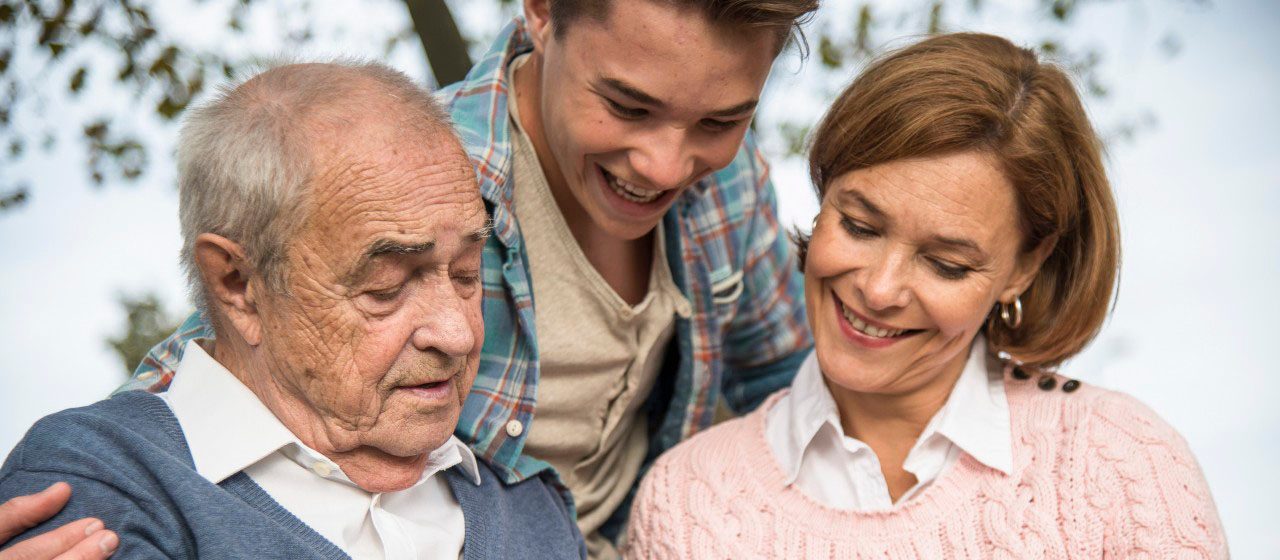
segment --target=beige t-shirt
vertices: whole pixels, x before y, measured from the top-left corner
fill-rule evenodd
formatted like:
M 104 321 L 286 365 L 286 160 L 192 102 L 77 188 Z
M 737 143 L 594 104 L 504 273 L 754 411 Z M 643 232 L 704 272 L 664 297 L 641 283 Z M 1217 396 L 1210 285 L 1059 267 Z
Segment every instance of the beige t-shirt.
M 676 313 L 688 316 L 691 306 L 675 284 L 665 256 L 662 229 L 658 227 L 647 294 L 640 303 L 632 307 L 610 287 L 582 253 L 555 201 L 529 137 L 520 127 L 514 87 L 508 97 L 513 129 L 515 213 L 525 242 L 536 308 L 535 321 L 540 357 L 537 403 L 524 451 L 554 466 L 574 495 L 579 524 L 593 559 L 618 557 L 615 547 L 597 531 L 619 506 L 635 482 L 648 446 L 647 422 L 641 407 L 651 390 L 663 360 L 663 354 L 674 333 Z M 512 72 L 525 60 L 516 60 L 511 66 Z

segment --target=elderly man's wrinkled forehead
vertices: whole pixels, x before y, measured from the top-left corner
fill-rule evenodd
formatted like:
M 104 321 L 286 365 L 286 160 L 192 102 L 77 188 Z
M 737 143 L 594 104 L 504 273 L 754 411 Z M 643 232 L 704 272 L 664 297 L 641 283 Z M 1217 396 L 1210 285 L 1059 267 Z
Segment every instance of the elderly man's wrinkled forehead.
M 393 137 L 434 140 L 433 144 L 446 148 L 457 142 L 448 123 L 448 116 L 416 86 L 399 75 L 379 74 L 385 70 L 378 67 L 356 67 L 322 63 L 306 63 L 281 66 L 265 71 L 240 85 L 236 92 L 259 114 L 280 126 L 294 129 L 283 137 L 293 137 L 299 145 L 293 147 L 314 159 L 318 148 L 348 146 L 358 132 L 369 134 L 378 133 L 385 142 Z
M 375 198 L 387 195 L 374 188 L 374 182 L 386 188 L 411 181 L 427 194 L 465 194 L 476 190 L 473 169 L 444 112 L 412 83 L 395 81 L 403 77 L 370 75 L 380 70 L 327 64 L 296 64 L 271 69 L 242 84 L 239 93 L 278 126 L 294 128 L 280 137 L 293 139 L 295 145 L 286 147 L 296 161 L 304 162 L 308 198 L 315 198 L 312 210 L 332 202 L 334 198 Z

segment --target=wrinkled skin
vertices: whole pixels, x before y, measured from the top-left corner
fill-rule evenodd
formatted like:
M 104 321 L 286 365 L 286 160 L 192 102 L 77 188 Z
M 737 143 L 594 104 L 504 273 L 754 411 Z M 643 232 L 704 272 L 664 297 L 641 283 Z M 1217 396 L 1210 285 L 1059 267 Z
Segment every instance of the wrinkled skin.
M 354 482 L 372 492 L 404 489 L 417 481 L 426 464 L 427 454 L 450 438 L 476 373 L 483 336 L 479 271 L 487 218 L 471 166 L 456 138 L 440 130 L 430 130 L 388 117 L 404 109 L 390 105 L 358 112 L 328 129 L 319 126 L 308 218 L 287 248 L 285 294 L 268 288 L 261 274 L 249 270 L 241 298 L 219 293 L 229 304 L 225 312 L 234 332 L 228 344 L 221 335 L 214 355 L 240 377 L 304 443 L 333 459 Z M 429 396 L 408 387 L 434 382 L 444 382 Z M 393 249 L 371 258 L 366 256 L 379 245 Z

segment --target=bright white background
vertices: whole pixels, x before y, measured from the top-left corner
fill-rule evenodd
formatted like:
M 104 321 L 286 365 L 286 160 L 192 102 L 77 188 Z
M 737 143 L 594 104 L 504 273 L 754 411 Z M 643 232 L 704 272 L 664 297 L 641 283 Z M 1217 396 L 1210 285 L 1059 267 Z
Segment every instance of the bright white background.
M 1116 312 L 1094 345 L 1064 369 L 1073 376 L 1138 396 L 1180 430 L 1195 451 L 1210 482 L 1235 558 L 1280 558 L 1280 485 L 1275 474 L 1280 468 L 1280 371 L 1273 358 L 1280 333 L 1274 322 L 1280 313 L 1280 69 L 1273 57 L 1280 52 L 1280 5 L 1270 0 L 1239 0 L 1208 5 L 1177 1 L 1141 1 L 1088 7 L 1073 29 L 1071 41 L 1096 40 L 1109 47 L 1105 67 L 1113 95 L 1088 102 L 1091 114 L 1102 127 L 1146 110 L 1157 118 L 1132 141 L 1111 143 L 1108 165 L 1120 205 L 1124 240 L 1124 267 Z M 29 157 L 13 172 L 33 178 L 33 196 L 24 209 L 0 215 L 0 455 L 8 452 L 34 420 L 50 412 L 99 400 L 123 380 L 122 366 L 103 340 L 124 326 L 116 294 L 155 290 L 173 312 L 188 309 L 176 259 L 179 244 L 171 151 L 175 131 L 154 125 L 141 111 L 134 124 L 151 138 L 153 170 L 136 185 L 92 189 L 86 180 L 79 145 L 68 141 L 53 154 Z M 836 86 L 792 56 L 779 64 L 760 113 L 764 130 L 782 117 L 816 120 Z M 318 10 L 317 19 L 344 32 L 303 55 L 352 54 L 381 58 L 381 40 L 408 21 L 398 2 L 368 2 L 357 19 Z M 802 160 L 782 158 L 777 145 L 770 145 L 782 213 L 786 223 L 809 224 L 816 207 Z M 983 15 L 964 21 L 965 29 L 993 32 L 1030 42 L 1041 37 L 1025 16 L 1034 0 L 987 0 Z M 133 106 L 127 95 L 95 86 L 84 104 L 52 106 L 65 120 L 64 129 L 74 132 L 87 114 Z M 258 11 L 250 39 L 225 48 L 273 54 L 284 16 Z M 204 25 L 218 2 L 161 14 L 199 39 L 218 40 L 217 26 Z M 489 37 L 497 26 L 484 6 L 456 2 L 464 28 Z M 386 61 L 421 79 L 428 75 L 420 48 L 411 43 Z M 826 0 L 822 22 L 852 21 L 849 2 Z M 1172 59 L 1160 55 L 1155 44 L 1167 29 L 1181 37 L 1181 53 Z

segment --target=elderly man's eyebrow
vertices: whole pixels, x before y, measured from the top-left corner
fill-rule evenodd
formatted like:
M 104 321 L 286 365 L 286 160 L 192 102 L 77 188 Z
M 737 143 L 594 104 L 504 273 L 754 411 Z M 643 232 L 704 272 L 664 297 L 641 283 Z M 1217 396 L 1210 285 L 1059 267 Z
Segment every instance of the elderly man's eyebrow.
M 378 239 L 367 248 L 361 260 L 370 260 L 379 256 L 390 254 L 402 255 L 407 254 L 418 254 L 431 251 L 435 246 L 435 242 L 431 241 L 415 244 L 407 244 L 393 240 L 387 239 Z
M 412 244 L 408 244 L 390 239 L 383 238 L 376 240 L 368 246 L 351 271 L 343 276 L 345 284 L 351 285 L 361 282 L 369 272 L 376 258 L 388 255 L 400 255 L 419 254 L 433 250 L 435 246 L 435 241 Z
M 494 223 L 492 217 L 488 217 L 483 225 L 469 233 L 465 237 L 468 243 L 482 243 L 486 241 L 494 231 Z

